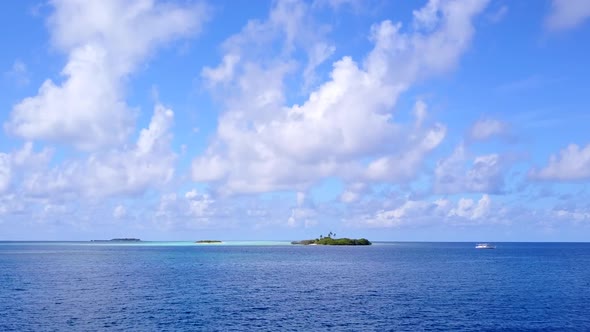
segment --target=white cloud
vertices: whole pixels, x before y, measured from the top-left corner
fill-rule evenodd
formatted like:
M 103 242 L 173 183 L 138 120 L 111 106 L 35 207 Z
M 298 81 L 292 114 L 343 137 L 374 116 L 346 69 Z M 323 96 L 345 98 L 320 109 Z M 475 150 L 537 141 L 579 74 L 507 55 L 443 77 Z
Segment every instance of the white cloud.
M 547 166 L 539 170 L 533 169 L 528 173 L 534 179 L 548 180 L 567 181 L 583 180 L 590 179 L 590 143 L 584 149 L 575 144 L 571 144 L 567 147 L 560 151 L 559 155 L 552 155 Z
M 164 186 L 171 180 L 174 174 L 174 164 L 176 156 L 170 149 L 171 138 L 170 129 L 173 122 L 173 112 L 160 105 L 156 105 L 149 127 L 142 130 L 135 146 L 90 154 L 85 161 L 68 161 L 48 171 L 33 172 L 24 179 L 23 185 L 31 194 L 44 196 L 71 193 L 81 194 L 90 197 L 102 197 L 123 194 L 140 194 L 151 188 Z
M 293 227 L 302 227 L 307 228 L 315 226 L 318 224 L 317 220 L 315 219 L 317 216 L 317 212 L 306 208 L 295 208 L 291 210 L 291 214 L 287 222 L 288 226 Z
M 434 192 L 439 193 L 461 193 L 470 192 L 497 193 L 501 191 L 504 184 L 504 176 L 505 164 L 500 155 L 496 154 L 485 155 L 474 157 L 470 166 L 468 163 L 470 158 L 466 154 L 465 147 L 461 143 L 454 151 L 452 155 L 438 162 L 435 170 L 434 187 Z
M 315 72 L 316 67 L 317 67 L 324 62 L 334 53 L 336 48 L 332 45 L 325 43 L 316 43 L 309 51 L 309 60 L 303 72 L 303 77 L 304 81 L 303 86 L 303 90 L 308 93 L 308 88 L 315 84 L 318 79 Z
M 52 150 L 47 148 L 37 153 L 34 150 L 33 144 L 30 142 L 26 142 L 21 149 L 18 150 L 11 153 L 0 153 L 0 194 L 9 192 L 10 186 L 14 181 L 16 186 L 19 184 L 19 180 L 28 172 L 35 171 L 45 168 L 52 156 Z
M 202 218 L 211 215 L 211 205 L 216 201 L 212 199 L 209 194 L 204 193 L 200 193 L 195 190 L 193 190 L 186 193 L 185 196 L 186 199 L 189 203 L 189 212 L 190 216 L 198 218 Z
M 122 219 L 127 216 L 127 212 L 126 208 L 122 205 L 118 205 L 114 208 L 113 213 L 113 218 L 118 219 Z
M 437 199 L 432 201 L 426 200 L 406 200 L 398 204 L 393 208 L 380 209 L 374 212 L 369 212 L 359 215 L 348 216 L 345 220 L 350 225 L 380 228 L 405 227 L 414 227 L 438 224 L 464 225 L 491 222 L 496 222 L 497 220 L 488 219 L 492 206 L 491 198 L 487 195 L 483 195 L 478 201 L 468 198 L 461 198 L 456 202 L 446 199 Z
M 162 194 L 153 221 L 159 227 L 165 229 L 205 229 L 230 227 L 235 221 L 231 220 L 225 223 L 218 223 L 222 219 L 226 219 L 229 214 L 224 210 L 228 206 L 233 206 L 232 202 L 225 202 L 226 206 L 222 207 L 218 207 L 219 203 L 207 193 L 203 193 L 193 189 L 182 195 L 174 193 Z
M 508 125 L 500 120 L 490 119 L 483 119 L 475 122 L 471 128 L 469 135 L 471 139 L 478 140 L 482 140 L 490 138 L 495 136 L 499 136 L 504 135 L 508 133 Z
M 296 197 L 296 206 L 291 209 L 291 213 L 287 221 L 287 225 L 290 227 L 303 227 L 308 228 L 317 225 L 317 220 L 318 212 L 310 201 L 306 194 L 302 192 L 297 192 Z
M 238 55 L 228 54 L 223 57 L 222 63 L 216 68 L 205 67 L 202 72 L 202 76 L 209 82 L 213 85 L 226 82 L 230 80 L 234 77 L 234 69 L 240 58 Z
M 590 18 L 590 2 L 586 0 L 552 0 L 552 6 L 551 11 L 546 19 L 545 23 L 548 28 L 552 30 L 565 30 L 574 28 Z
M 438 204 L 424 201 L 407 201 L 400 206 L 394 209 L 388 210 L 381 210 L 372 215 L 368 215 L 361 219 L 361 224 L 371 227 L 398 227 L 411 224 L 416 225 L 420 223 L 419 218 L 424 218 L 425 212 L 432 209 L 437 210 Z
M 456 216 L 464 218 L 471 220 L 475 220 L 480 219 L 486 217 L 490 213 L 491 205 L 491 198 L 487 195 L 483 195 L 481 199 L 476 202 L 472 199 L 461 198 L 458 202 L 456 207 L 452 209 L 449 213 L 449 217 Z
M 414 177 L 419 170 L 425 156 L 442 142 L 446 134 L 446 128 L 441 125 L 436 125 L 425 133 L 415 133 L 410 136 L 407 142 L 407 150 L 397 154 L 381 157 L 370 162 L 366 170 L 365 178 L 372 181 L 379 181 L 400 182 L 410 180 Z M 415 135 L 420 134 L 424 136 Z
M 41 169 L 45 167 L 49 162 L 53 156 L 53 150 L 49 148 L 45 148 L 41 151 L 37 153 L 35 151 L 34 144 L 31 142 L 26 142 L 20 150 L 13 152 L 11 156 L 14 167 L 21 169 Z
M 362 182 L 355 182 L 350 185 L 344 190 L 340 196 L 340 200 L 345 203 L 351 203 L 356 202 L 362 198 L 362 195 L 368 192 L 369 188 L 367 184 Z
M 0 194 L 1 194 L 8 190 L 11 182 L 12 176 L 12 170 L 10 156 L 5 153 L 0 153 Z
M 295 59 L 290 56 L 293 48 L 301 47 L 301 40 L 308 40 L 310 45 L 318 45 L 326 41 L 309 38 L 308 28 L 295 18 L 303 17 L 300 7 L 295 8 L 293 18 L 285 19 L 285 8 L 274 8 L 267 23 L 250 22 L 243 31 L 226 42 L 227 54 L 240 54 L 240 61 L 234 69 L 234 82 L 226 88 L 226 111 L 220 118 L 216 137 L 205 153 L 194 160 L 192 171 L 194 181 L 214 181 L 224 193 L 255 192 L 286 189 L 303 190 L 324 176 L 341 176 L 350 180 L 391 181 L 407 181 L 417 173 L 424 157 L 442 141 L 446 134 L 446 128 L 441 124 L 422 127 L 425 111 L 416 113 L 417 125 L 408 127 L 395 123 L 392 112 L 399 95 L 417 81 L 452 69 L 473 35 L 472 18 L 485 8 L 486 1 L 433 1 L 428 5 L 434 9 L 415 19 L 421 22 L 428 20 L 429 32 L 402 33 L 400 24 L 385 21 L 373 26 L 370 37 L 375 46 L 360 64 L 346 56 L 335 62 L 329 79 L 312 92 L 302 104 L 286 105 L 283 82 L 286 76 L 293 73 Z M 275 44 L 278 40 L 284 41 L 277 56 L 246 56 L 247 50 Z M 363 159 L 369 160 L 369 167 L 365 166 Z M 309 52 L 313 47 L 302 47 Z
M 5 194 L 3 195 L 0 191 L 0 223 L 6 220 L 10 221 L 12 218 L 1 218 L 4 216 L 8 216 L 12 214 L 25 212 L 24 211 L 31 206 L 25 206 L 24 201 L 14 194 Z
M 206 229 L 245 230 L 300 229 L 314 227 L 320 223 L 319 217 L 331 213 L 329 207 L 318 208 L 308 195 L 302 192 L 296 193 L 295 197 L 284 195 L 270 196 L 248 195 L 218 196 L 200 190 L 192 189 L 182 194 L 178 193 L 168 193 L 161 196 L 155 207 L 153 222 L 155 226 L 165 229 Z
M 413 13 L 414 18 L 413 25 L 415 29 L 419 30 L 423 29 L 426 30 L 430 30 L 434 28 L 438 24 L 440 20 L 440 10 L 441 0 L 430 0 L 424 7 L 418 10 L 414 10 Z
M 566 220 L 576 222 L 581 222 L 590 221 L 590 211 L 588 210 L 576 209 L 572 210 L 562 209 L 557 209 L 553 211 L 553 216 L 562 220 Z
M 96 1 L 75 1 L 60 0 L 52 2 L 56 10 L 48 20 L 53 46 L 68 54 L 68 61 L 61 73 L 64 79 L 60 84 L 48 79 L 42 84 L 36 96 L 26 98 L 14 106 L 10 119 L 4 126 L 9 132 L 29 140 L 38 139 L 71 144 L 80 149 L 89 150 L 123 142 L 131 131 L 134 114 L 124 101 L 125 81 L 141 62 L 157 47 L 175 38 L 191 34 L 198 30 L 204 11 L 202 6 L 182 7 L 159 4 L 149 0 L 125 1 L 114 0 Z
M 421 127 L 425 120 L 428 114 L 427 111 L 428 106 L 427 105 L 424 101 L 420 100 L 419 100 L 415 103 L 414 107 L 413 114 L 416 120 L 416 127 Z

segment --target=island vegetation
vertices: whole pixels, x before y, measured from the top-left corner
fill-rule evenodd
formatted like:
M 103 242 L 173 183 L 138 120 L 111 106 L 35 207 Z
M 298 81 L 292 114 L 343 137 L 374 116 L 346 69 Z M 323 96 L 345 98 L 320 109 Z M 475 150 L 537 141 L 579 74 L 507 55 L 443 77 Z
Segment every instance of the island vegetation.
M 110 240 L 91 240 L 91 242 L 140 242 L 141 240 L 137 238 L 114 238 Z
M 195 243 L 202 244 L 220 243 L 222 243 L 222 241 L 218 240 L 197 240 L 199 241 L 195 241 Z
M 299 245 L 371 245 L 372 243 L 368 240 L 364 238 L 357 239 L 345 238 L 336 238 L 336 233 L 329 232 L 327 236 L 320 235 L 320 237 L 315 239 L 296 241 L 291 242 L 292 244 Z

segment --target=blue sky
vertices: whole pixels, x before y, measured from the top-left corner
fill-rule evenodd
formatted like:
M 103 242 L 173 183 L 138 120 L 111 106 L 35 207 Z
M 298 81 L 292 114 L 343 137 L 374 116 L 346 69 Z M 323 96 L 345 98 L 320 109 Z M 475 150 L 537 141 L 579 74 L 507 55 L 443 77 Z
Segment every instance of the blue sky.
M 129 236 L 148 240 L 245 239 L 301 239 L 327 233 L 378 240 L 461 241 L 588 241 L 590 232 L 590 64 L 590 2 L 561 0 L 533 1 L 470 0 L 392 1 L 323 0 L 307 1 L 90 1 L 60 0 L 7 2 L 0 11 L 3 51 L 0 55 L 0 240 L 81 240 Z

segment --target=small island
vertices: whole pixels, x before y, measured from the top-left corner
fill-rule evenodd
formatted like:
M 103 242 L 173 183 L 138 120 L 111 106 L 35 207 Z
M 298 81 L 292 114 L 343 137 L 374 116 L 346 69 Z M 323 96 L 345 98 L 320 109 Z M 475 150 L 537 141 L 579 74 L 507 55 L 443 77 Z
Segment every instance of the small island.
M 320 235 L 320 237 L 315 239 L 296 241 L 291 242 L 291 244 L 298 245 L 371 245 L 372 243 L 368 240 L 364 238 L 357 239 L 345 238 L 336 238 L 336 233 L 329 232 L 327 236 Z
M 91 240 L 91 242 L 141 242 L 141 240 L 137 238 L 113 238 L 115 239 L 107 240 Z
M 199 241 L 195 241 L 195 243 L 200 244 L 209 244 L 222 243 L 222 241 L 218 240 L 197 240 Z

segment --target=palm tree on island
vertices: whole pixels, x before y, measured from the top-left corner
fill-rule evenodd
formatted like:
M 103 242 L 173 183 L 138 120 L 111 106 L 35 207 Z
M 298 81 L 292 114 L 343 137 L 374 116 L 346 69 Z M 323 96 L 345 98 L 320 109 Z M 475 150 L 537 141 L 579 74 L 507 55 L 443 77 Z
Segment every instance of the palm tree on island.
M 337 239 L 336 234 L 330 231 L 325 238 L 321 233 L 319 238 L 314 239 L 297 241 L 293 241 L 292 244 L 307 245 L 371 245 L 370 241 L 364 238 L 356 239 L 347 238 L 343 238 Z

